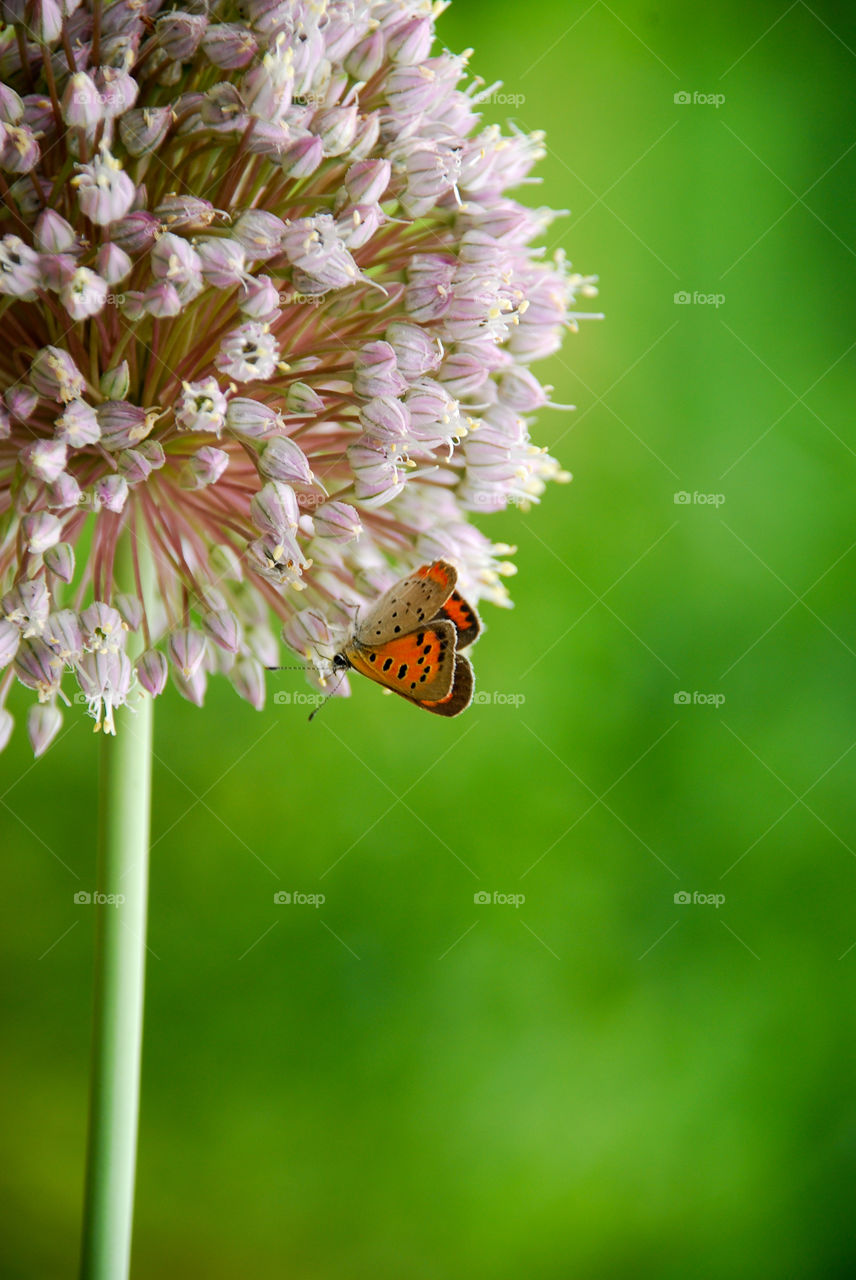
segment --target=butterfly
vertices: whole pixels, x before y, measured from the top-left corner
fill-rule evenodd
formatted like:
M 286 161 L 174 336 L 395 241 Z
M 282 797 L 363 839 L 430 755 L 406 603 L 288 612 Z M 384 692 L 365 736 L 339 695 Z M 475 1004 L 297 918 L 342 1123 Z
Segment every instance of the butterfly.
M 461 650 L 473 643 L 482 630 L 478 614 L 456 590 L 457 573 L 454 567 L 443 560 L 421 567 L 389 589 L 357 624 L 342 650 L 333 659 L 334 669 L 356 671 L 431 713 L 451 717 L 462 713 L 472 701 L 474 682 L 473 668 Z

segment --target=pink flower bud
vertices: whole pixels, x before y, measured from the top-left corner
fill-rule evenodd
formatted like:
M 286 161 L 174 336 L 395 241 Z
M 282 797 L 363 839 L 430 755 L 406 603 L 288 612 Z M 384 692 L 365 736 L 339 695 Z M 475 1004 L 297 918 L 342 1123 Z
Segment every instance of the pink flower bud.
M 24 105 L 21 98 L 11 87 L 4 83 L 0 83 L 0 120 L 9 124 L 17 124 L 24 118 Z
M 27 720 L 27 733 L 35 758 L 42 756 L 56 737 L 62 725 L 62 714 L 53 702 L 45 705 L 37 703 L 29 708 Z
M 113 285 L 119 283 L 129 275 L 133 264 L 128 254 L 115 243 L 107 242 L 100 247 L 96 255 L 95 264 L 97 272 L 108 284 Z
M 263 710 L 266 695 L 264 672 L 259 661 L 251 657 L 245 657 L 236 662 L 229 675 L 231 683 L 241 698 L 248 702 L 257 710 Z
M 124 476 L 116 474 L 108 476 L 97 482 L 93 489 L 93 502 L 96 508 L 105 508 L 110 511 L 117 513 L 123 511 L 128 495 L 128 483 Z
M 93 130 L 98 123 L 106 117 L 101 95 L 93 79 L 85 71 L 77 71 L 68 78 L 61 102 L 63 120 L 69 127 Z
M 364 345 L 357 352 L 354 361 L 355 378 L 354 383 L 354 391 L 359 397 L 371 398 L 379 396 L 398 396 L 407 389 L 407 381 L 397 369 L 396 353 L 390 343 L 385 341 L 375 341 Z
M 212 610 L 203 616 L 202 623 L 206 634 L 222 649 L 232 653 L 238 653 L 242 640 L 242 631 L 240 623 L 235 613 L 228 609 Z
M 45 209 L 38 217 L 34 231 L 34 240 L 37 249 L 44 253 L 55 254 L 62 253 L 72 250 L 77 244 L 75 233 L 70 224 L 53 209 Z
M 324 538 L 329 538 L 337 542 L 347 543 L 359 537 L 363 529 L 356 510 L 345 502 L 333 501 L 320 506 L 314 516 L 315 535 Z
M 157 650 L 149 650 L 138 659 L 136 666 L 137 677 L 143 688 L 153 697 L 157 697 L 162 693 L 165 686 L 168 674 L 168 665 L 165 656 Z
M 356 135 L 358 124 L 358 109 L 356 104 L 345 107 L 335 107 L 316 113 L 311 129 L 321 138 L 325 156 L 338 156 L 348 151 Z
M 105 448 L 114 451 L 136 446 L 151 432 L 155 421 L 155 414 L 129 402 L 121 400 L 110 400 L 98 406 L 96 414 L 101 433 L 101 440 Z
M 148 107 L 140 110 L 126 111 L 119 120 L 119 132 L 123 143 L 129 154 L 135 157 L 143 156 L 157 149 L 165 138 L 172 124 L 173 114 L 171 107 Z
M 15 656 L 15 673 L 18 680 L 28 688 L 37 692 L 40 703 L 55 695 L 59 688 L 63 670 L 63 662 L 55 650 L 40 637 L 36 636 L 22 641 Z
M 59 519 L 48 511 L 41 511 L 25 516 L 22 522 L 22 532 L 28 550 L 33 554 L 42 554 L 59 542 L 62 531 L 62 525 Z
M 380 69 L 383 64 L 385 51 L 385 41 L 382 29 L 378 27 L 357 43 L 344 60 L 345 68 L 354 79 L 365 82 L 371 79 Z
M 209 446 L 203 446 L 197 450 L 193 457 L 189 461 L 182 474 L 182 480 L 183 486 L 190 489 L 201 488 L 214 484 L 222 475 L 228 467 L 229 456 L 226 451 Z
M 114 368 L 105 371 L 100 377 L 100 392 L 111 401 L 122 401 L 128 393 L 130 385 L 130 375 L 128 361 L 123 361 Z
M 226 424 L 229 429 L 250 438 L 260 438 L 282 427 L 283 421 L 279 413 L 263 402 L 244 397 L 236 397 L 229 401 L 226 413 Z
M 423 64 L 429 56 L 434 35 L 431 21 L 426 18 L 413 18 L 403 22 L 387 33 L 387 51 L 390 58 L 400 65 Z
M 124 622 L 131 631 L 136 631 L 141 627 L 143 616 L 143 607 L 137 596 L 126 593 L 118 593 L 115 598 L 116 608 Z
M 299 511 L 297 500 L 293 490 L 286 484 L 273 481 L 266 484 L 253 498 L 250 505 L 250 515 L 254 525 L 261 532 L 269 535 L 275 540 L 298 529 Z
M 234 226 L 233 231 L 234 237 L 243 247 L 246 258 L 250 261 L 264 260 L 278 253 L 286 226 L 281 219 L 273 214 L 262 210 L 252 209 L 240 216 Z
M 223 69 L 229 70 L 242 68 L 250 62 L 257 50 L 257 43 L 251 31 L 241 24 L 222 23 L 209 26 L 202 40 L 203 51 L 212 63 Z
M 206 16 L 175 11 L 158 18 L 156 25 L 158 44 L 171 59 L 182 61 L 190 60 L 204 37 L 208 22 Z
M 206 653 L 206 640 L 203 633 L 193 628 L 185 628 L 174 632 L 169 636 L 167 648 L 170 660 L 184 678 L 189 680 L 200 668 Z
M 410 415 L 408 409 L 401 401 L 390 396 L 379 396 L 371 399 L 361 407 L 359 412 L 360 420 L 367 433 L 378 440 L 388 442 L 403 441 L 407 438 L 410 427 Z
M 260 472 L 270 479 L 290 484 L 311 484 L 313 480 L 312 473 L 305 455 L 297 444 L 290 437 L 274 437 L 265 447 L 259 459 Z
M 250 277 L 244 282 L 239 302 L 241 312 L 253 319 L 269 322 L 279 316 L 279 293 L 269 276 Z
M 30 301 L 35 299 L 37 290 L 41 284 L 38 254 L 31 249 L 16 235 L 4 235 L 0 241 L 0 293 Z
M 282 169 L 286 176 L 296 180 L 308 177 L 318 168 L 324 157 L 324 150 L 322 140 L 315 136 L 307 136 L 299 139 L 285 148 L 282 153 L 281 160 Z
M 202 282 L 201 277 L 202 264 L 199 254 L 187 240 L 170 232 L 165 232 L 151 249 L 150 258 L 153 273 L 158 279 L 167 280 L 177 287 L 190 283 L 201 287 Z
M 386 329 L 385 338 L 394 351 L 398 367 L 408 380 L 414 380 L 431 371 L 439 365 L 442 358 L 442 347 L 430 333 L 418 326 L 404 322 L 396 321 Z
M 316 415 L 324 411 L 324 401 L 312 388 L 305 383 L 299 381 L 290 384 L 286 397 L 286 405 L 290 413 L 300 416 Z
M 110 226 L 111 241 L 130 254 L 140 253 L 147 248 L 156 240 L 161 228 L 160 220 L 151 213 L 144 210 L 140 210 L 129 214 Z
M 225 237 L 217 238 L 201 238 L 196 246 L 201 264 L 202 275 L 206 283 L 218 289 L 228 289 L 237 284 L 241 284 L 246 276 L 246 259 L 243 247 L 239 241 Z
M 20 630 L 12 623 L 5 620 L 0 620 L 0 669 L 4 669 L 15 656 L 20 642 Z
M 119 474 L 123 476 L 130 487 L 143 483 L 147 480 L 153 468 L 150 462 L 141 451 L 132 449 L 120 451 L 117 459 Z
M 49 615 L 45 627 L 44 638 L 54 649 L 62 664 L 75 663 L 84 651 L 84 636 L 78 617 L 72 609 L 65 609 Z
M 28 173 L 35 168 L 41 157 L 39 144 L 30 129 L 25 126 L 8 125 L 0 122 L 0 168 L 9 173 L 16 174 Z
M 54 482 L 65 468 L 67 457 L 67 447 L 62 441 L 45 439 L 24 445 L 20 451 L 21 460 L 27 471 L 37 479 L 46 483 Z
M 392 168 L 390 161 L 385 159 L 372 159 L 360 161 L 350 166 L 345 176 L 345 188 L 351 203 L 359 205 L 371 205 L 379 202 L 389 186 Z
M 27 425 L 38 403 L 38 395 L 33 389 L 22 383 L 7 390 L 4 397 L 6 406 L 12 418 L 23 424 Z
M 65 404 L 78 398 L 83 392 L 85 385 L 84 379 L 71 357 L 66 351 L 52 346 L 47 346 L 40 349 L 36 354 L 30 367 L 30 380 L 34 389 L 39 395 L 51 398 Z
M 201 666 L 189 678 L 185 678 L 178 670 L 173 670 L 173 682 L 180 695 L 195 705 L 201 707 L 203 703 L 207 686 L 207 673 Z
M 65 542 L 60 542 L 44 552 L 44 562 L 48 570 L 62 581 L 68 583 L 73 579 L 75 570 L 75 559 L 73 550 L 70 544 Z

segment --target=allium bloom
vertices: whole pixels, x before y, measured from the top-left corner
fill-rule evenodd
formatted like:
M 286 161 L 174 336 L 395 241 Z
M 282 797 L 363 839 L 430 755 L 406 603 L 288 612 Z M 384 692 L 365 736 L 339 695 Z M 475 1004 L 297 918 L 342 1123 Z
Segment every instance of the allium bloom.
M 416 564 L 439 557 L 455 562 L 466 597 L 506 604 L 507 553 L 470 524 L 467 515 L 538 500 L 547 479 L 567 479 L 556 461 L 529 441 L 529 416 L 550 400 L 528 366 L 555 351 L 595 284 L 537 246 L 554 214 L 525 207 L 504 192 L 524 182 L 543 150 L 541 137 L 482 125 L 465 58 L 434 50 L 434 7 L 425 0 L 223 0 L 213 11 L 160 11 L 160 0 L 71 1 L 61 5 L 10 5 L 0 35 L 0 624 L 0 746 L 12 727 L 2 703 L 14 678 L 36 693 L 28 730 L 37 754 L 50 745 L 75 683 L 98 728 L 113 732 L 113 711 L 141 689 L 158 696 L 170 673 L 181 694 L 199 705 L 210 674 L 224 674 L 254 707 L 263 704 L 264 667 L 280 659 L 277 632 L 323 678 L 355 611 Z

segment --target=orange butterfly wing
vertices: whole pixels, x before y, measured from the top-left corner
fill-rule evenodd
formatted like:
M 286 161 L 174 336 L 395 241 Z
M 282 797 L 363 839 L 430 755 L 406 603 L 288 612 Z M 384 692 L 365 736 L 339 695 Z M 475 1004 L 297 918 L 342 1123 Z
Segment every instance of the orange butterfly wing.
M 474 608 L 467 603 L 458 591 L 454 590 L 438 611 L 433 621 L 443 618 L 452 622 L 456 629 L 457 635 L 457 649 L 460 650 L 474 642 L 481 632 L 481 622 L 478 614 Z
M 345 648 L 345 657 L 354 669 L 383 686 L 413 701 L 435 703 L 444 700 L 452 693 L 455 676 L 455 629 L 451 622 L 440 620 L 376 646 L 355 642 Z
M 356 626 L 356 643 L 366 646 L 383 645 L 431 622 L 453 591 L 457 575 L 453 566 L 441 560 L 429 565 L 423 566 L 391 587 L 369 610 Z
M 420 700 L 418 705 L 433 713 L 448 717 L 457 716 L 469 706 L 472 700 L 474 685 L 474 676 L 472 667 L 466 656 L 456 655 L 452 688 L 447 696 L 436 701 Z

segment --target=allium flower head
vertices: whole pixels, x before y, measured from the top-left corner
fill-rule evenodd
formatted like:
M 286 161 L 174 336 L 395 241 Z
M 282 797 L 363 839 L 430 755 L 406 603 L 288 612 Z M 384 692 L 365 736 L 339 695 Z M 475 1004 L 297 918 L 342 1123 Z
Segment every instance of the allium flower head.
M 264 700 L 264 668 L 280 658 L 277 633 L 323 677 L 355 612 L 417 563 L 441 557 L 455 562 L 466 597 L 505 605 L 509 547 L 495 546 L 467 517 L 538 499 L 547 480 L 567 478 L 553 459 L 529 440 L 530 414 L 550 401 L 529 365 L 554 352 L 595 285 L 539 244 L 553 214 L 521 206 L 507 191 L 525 181 L 543 150 L 540 136 L 483 125 L 465 60 L 436 46 L 433 19 L 445 6 L 420 0 L 249 0 L 167 10 L 156 0 L 71 0 L 65 4 L 9 4 L 0 44 L 0 746 L 12 727 L 3 703 L 14 678 L 37 695 L 27 725 L 37 755 L 52 742 L 75 686 L 98 727 L 112 733 L 115 708 L 173 682 L 188 700 L 200 704 L 210 675 L 223 674 L 254 707 Z

